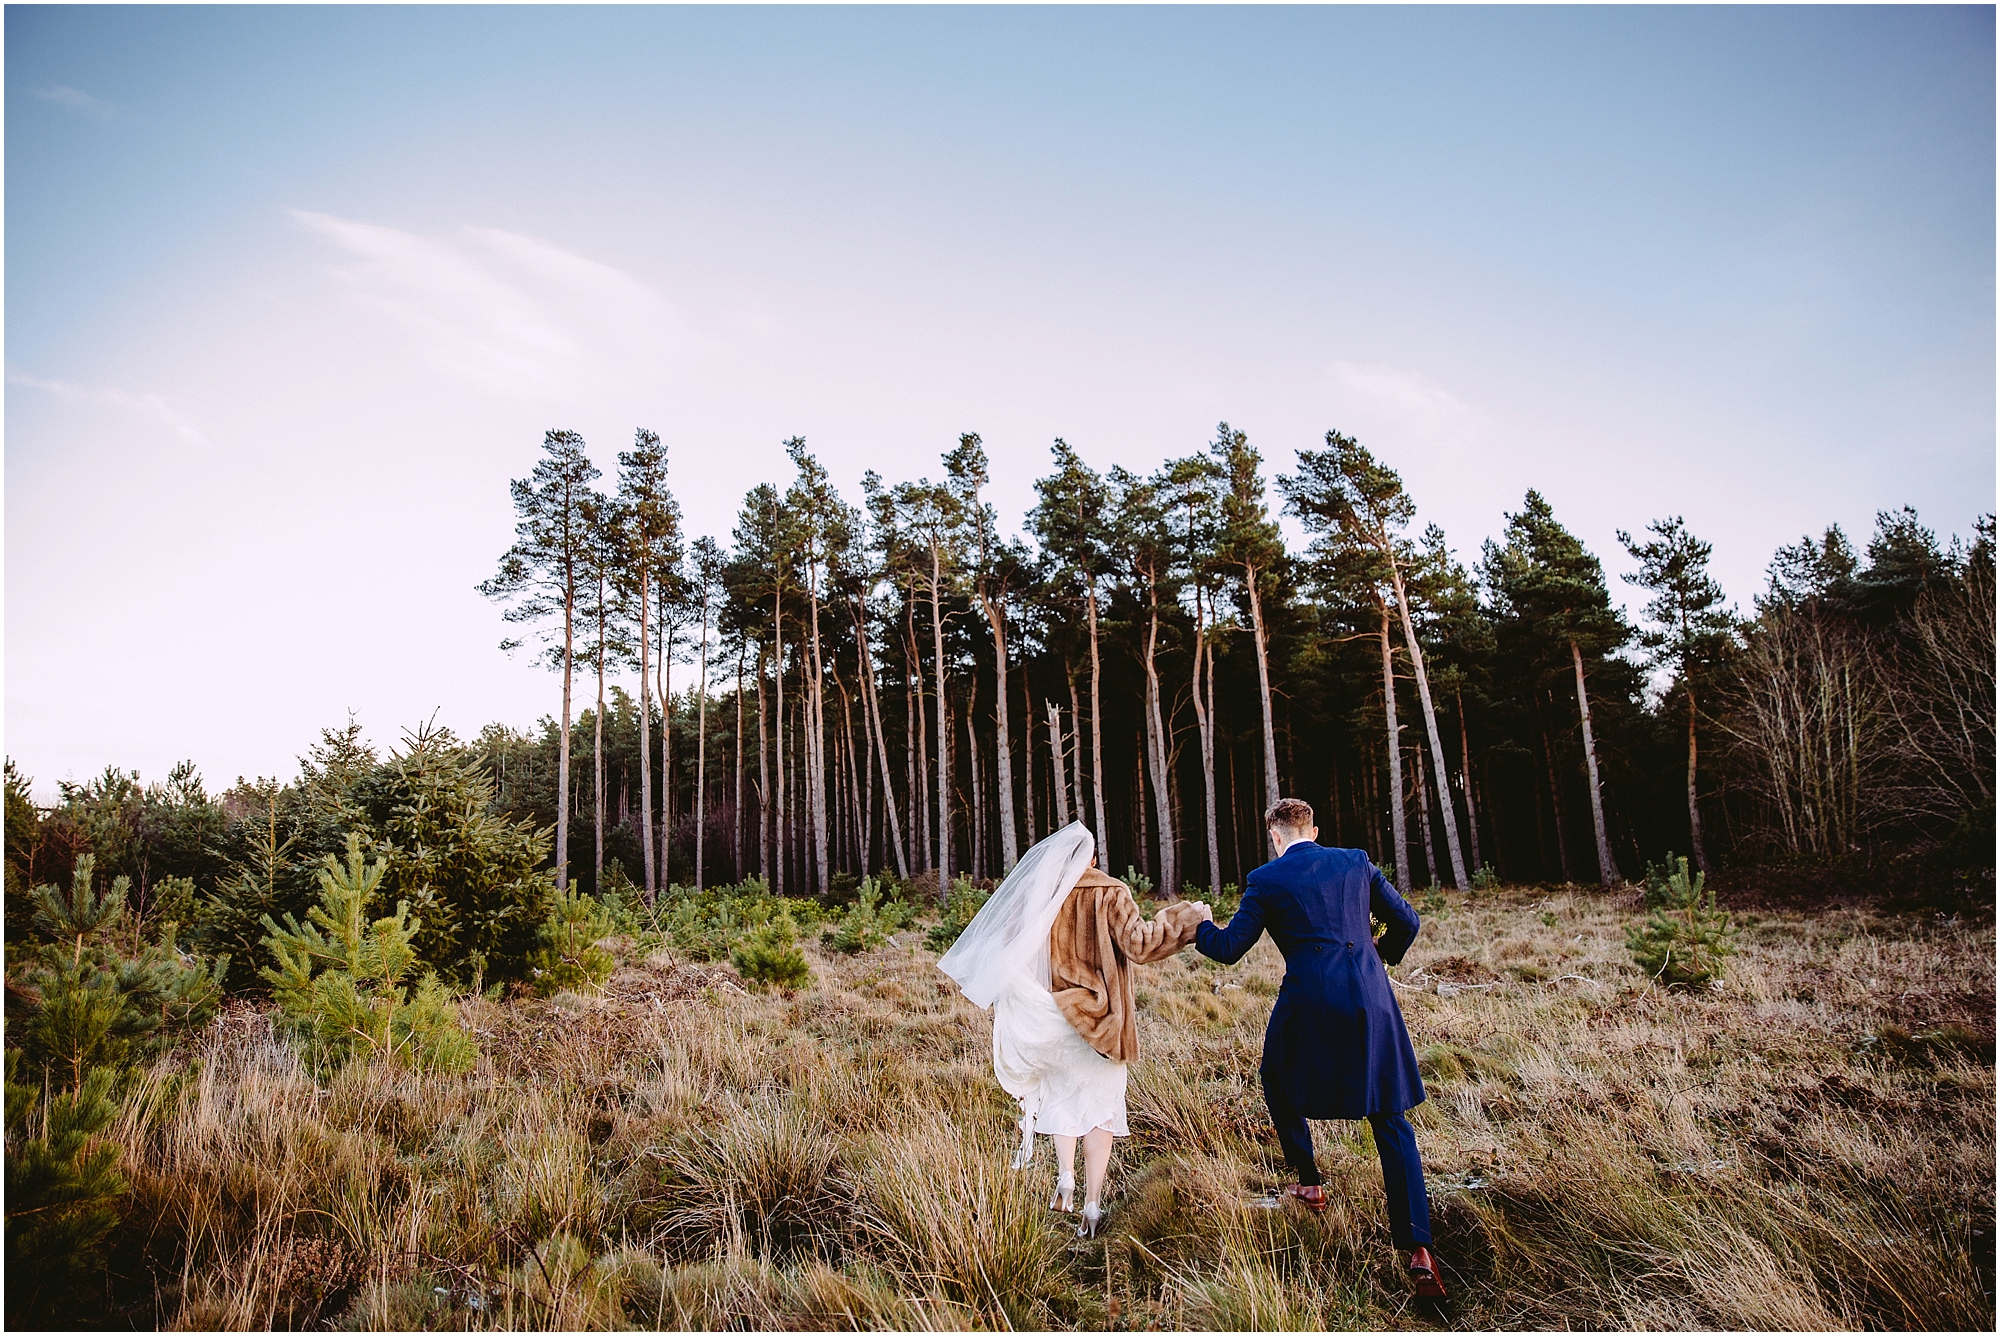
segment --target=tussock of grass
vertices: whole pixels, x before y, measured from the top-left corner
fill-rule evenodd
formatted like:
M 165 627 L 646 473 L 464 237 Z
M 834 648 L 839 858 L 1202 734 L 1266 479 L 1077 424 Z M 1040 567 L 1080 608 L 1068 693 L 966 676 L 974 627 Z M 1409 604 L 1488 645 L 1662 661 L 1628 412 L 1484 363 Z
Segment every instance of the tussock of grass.
M 1324 1216 L 1263 1204 L 1286 1176 L 1256 1082 L 1259 1049 L 1281 963 L 1267 943 L 1234 970 L 1178 959 L 1143 968 L 1142 1057 L 1131 1078 L 1131 1136 L 1114 1156 L 1108 1235 L 1086 1244 L 1045 1207 L 1052 1166 L 1009 1172 L 1014 1110 L 990 1076 L 990 1023 L 936 974 L 933 954 L 904 933 L 900 945 L 849 955 L 806 946 L 816 981 L 796 994 L 747 994 L 727 967 L 665 952 L 623 961 L 601 994 L 460 1007 L 483 1056 L 459 1076 L 361 1064 L 320 1080 L 259 1010 L 228 1010 L 188 1049 L 145 1070 L 116 1127 L 133 1188 L 113 1267 L 131 1321 L 188 1328 L 737 1328 L 1184 1327 L 1277 1329 L 1424 1325 L 1388 1239 L 1378 1166 L 1365 1124 L 1317 1124 L 1331 1206 Z M 1720 988 L 1673 993 L 1651 986 L 1630 963 L 1623 930 L 1640 915 L 1637 896 L 1505 891 L 1450 894 L 1396 976 L 1432 1099 L 1414 1113 L 1457 1324 L 1483 1327 L 1990 1328 L 1993 1322 L 1993 930 L 1845 910 L 1758 919 Z
M 710 1105 L 715 1120 L 692 1128 L 667 1149 L 647 1153 L 659 1160 L 656 1172 L 636 1175 L 653 1182 L 631 1198 L 626 1227 L 668 1254 L 694 1258 L 708 1252 L 719 1238 L 764 1259 L 800 1254 L 838 1258 L 849 1219 L 851 1191 L 838 1163 L 842 1147 L 823 1114 L 794 1093 Z

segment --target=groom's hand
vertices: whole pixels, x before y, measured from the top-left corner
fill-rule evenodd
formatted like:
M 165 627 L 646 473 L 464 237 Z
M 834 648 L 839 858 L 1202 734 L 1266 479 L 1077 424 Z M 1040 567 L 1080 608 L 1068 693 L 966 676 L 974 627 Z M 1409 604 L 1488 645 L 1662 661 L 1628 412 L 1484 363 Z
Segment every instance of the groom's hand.
M 1213 923 L 1214 919 L 1212 906 L 1206 902 L 1196 902 L 1200 920 Z

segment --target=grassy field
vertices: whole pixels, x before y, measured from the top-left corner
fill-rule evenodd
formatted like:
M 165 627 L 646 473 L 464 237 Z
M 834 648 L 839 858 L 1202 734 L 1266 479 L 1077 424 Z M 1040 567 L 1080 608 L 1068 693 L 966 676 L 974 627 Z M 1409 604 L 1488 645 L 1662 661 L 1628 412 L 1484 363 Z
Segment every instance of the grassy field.
M 1513 890 L 1441 897 L 1397 978 L 1431 1097 L 1413 1116 L 1431 1182 L 1434 1226 L 1454 1301 L 1444 1314 L 1416 1308 L 1389 1245 L 1379 1170 L 1364 1124 L 1316 1124 L 1332 1205 L 1322 1218 L 1259 1203 L 1285 1177 L 1255 1079 L 1263 1027 L 1283 964 L 1268 941 L 1232 970 L 1186 955 L 1142 970 L 1141 1058 L 1131 1086 L 1132 1135 L 1113 1155 L 1108 1237 L 1082 1243 L 1047 1208 L 1049 1153 L 1026 1175 L 1007 1170 L 1014 1110 L 990 1074 L 990 1018 L 958 997 L 914 932 L 858 958 L 809 951 L 817 981 L 793 995 L 746 993 L 730 967 L 692 965 L 665 951 L 623 962 L 600 996 L 465 1005 L 484 1052 L 474 1074 L 443 1079 L 360 1065 L 320 1084 L 257 1009 L 227 1011 L 190 1052 L 154 1068 L 118 1130 L 134 1191 L 113 1263 L 133 1322 L 193 1328 L 999 1327 L 1992 1328 L 1994 1320 L 1994 936 L 1991 924 L 1850 910 L 1751 917 L 1727 983 L 1698 995 L 1655 989 L 1631 964 L 1622 932 L 1639 914 L 1636 894 Z

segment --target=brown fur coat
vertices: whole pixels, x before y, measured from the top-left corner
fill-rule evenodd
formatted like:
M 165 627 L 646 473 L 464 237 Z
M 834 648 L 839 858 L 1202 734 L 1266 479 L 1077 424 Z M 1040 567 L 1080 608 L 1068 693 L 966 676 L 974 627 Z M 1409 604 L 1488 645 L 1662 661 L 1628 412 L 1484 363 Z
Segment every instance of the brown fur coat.
M 1202 913 L 1193 903 L 1183 901 L 1164 906 L 1151 921 L 1145 920 L 1127 886 L 1094 867 L 1086 869 L 1059 912 L 1050 937 L 1051 989 L 1062 1013 L 1096 1051 L 1119 1062 L 1132 1062 L 1139 1054 L 1131 965 L 1165 959 L 1192 942 Z

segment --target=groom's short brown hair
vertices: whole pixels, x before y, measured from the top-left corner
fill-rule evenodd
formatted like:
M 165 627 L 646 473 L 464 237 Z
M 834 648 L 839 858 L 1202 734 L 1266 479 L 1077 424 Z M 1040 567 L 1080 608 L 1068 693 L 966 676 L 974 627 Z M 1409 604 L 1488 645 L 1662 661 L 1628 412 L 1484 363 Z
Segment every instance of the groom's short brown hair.
M 1315 823 L 1313 808 L 1307 802 L 1294 798 L 1282 798 L 1269 808 L 1265 818 L 1267 826 L 1281 828 L 1295 832 L 1302 832 L 1313 827 Z

